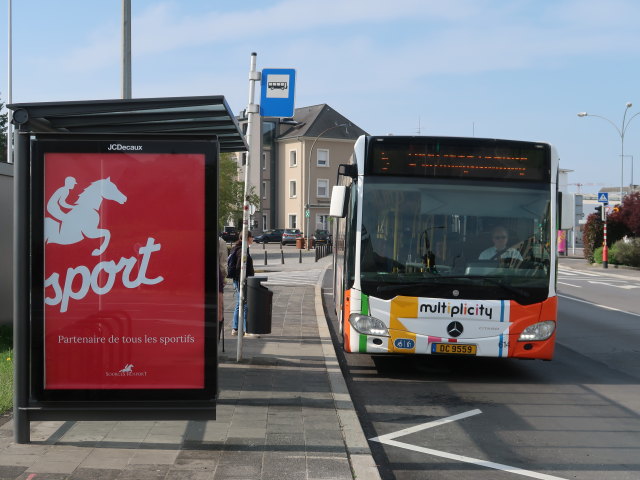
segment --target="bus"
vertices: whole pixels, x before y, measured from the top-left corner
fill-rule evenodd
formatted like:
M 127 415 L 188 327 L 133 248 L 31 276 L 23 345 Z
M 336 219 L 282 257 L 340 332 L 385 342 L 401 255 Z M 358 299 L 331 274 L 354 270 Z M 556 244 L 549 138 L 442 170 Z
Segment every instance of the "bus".
M 557 314 L 556 276 L 557 272 L 558 155 L 548 143 L 492 139 L 424 136 L 360 136 L 349 164 L 339 165 L 337 185 L 333 188 L 329 215 L 334 218 L 334 297 L 344 351 L 371 354 L 421 354 L 553 359 Z

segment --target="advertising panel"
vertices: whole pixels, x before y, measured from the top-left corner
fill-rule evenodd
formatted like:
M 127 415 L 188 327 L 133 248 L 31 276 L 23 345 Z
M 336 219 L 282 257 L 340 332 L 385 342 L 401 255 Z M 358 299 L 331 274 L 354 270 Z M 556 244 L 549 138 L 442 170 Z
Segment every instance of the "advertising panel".
M 105 141 L 34 141 L 38 168 L 42 171 L 42 184 L 34 188 L 34 212 L 41 208 L 42 216 L 34 219 L 34 343 L 41 342 L 42 359 L 34 363 L 36 376 L 42 380 L 41 399 L 86 399 L 100 391 L 100 399 L 211 399 L 215 394 L 216 330 L 216 217 L 217 179 L 212 165 L 217 161 L 215 143 L 124 139 Z

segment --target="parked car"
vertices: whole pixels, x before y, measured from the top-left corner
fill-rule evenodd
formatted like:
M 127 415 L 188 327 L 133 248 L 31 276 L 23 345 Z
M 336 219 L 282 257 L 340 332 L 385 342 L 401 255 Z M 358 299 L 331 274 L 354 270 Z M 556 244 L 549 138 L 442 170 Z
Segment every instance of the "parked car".
M 282 237 L 284 230 L 282 229 L 273 229 L 269 230 L 265 230 L 262 234 L 254 236 L 254 243 L 258 243 L 282 242 Z
M 314 233 L 312 237 L 314 245 L 331 245 L 332 241 L 332 236 L 328 230 L 317 229 Z
M 239 238 L 239 233 L 236 227 L 230 226 L 225 226 L 223 230 L 220 235 L 223 240 L 228 243 L 236 242 Z
M 285 229 L 282 235 L 281 243 L 282 245 L 291 244 L 295 244 L 297 239 L 303 238 L 302 232 L 298 229 Z

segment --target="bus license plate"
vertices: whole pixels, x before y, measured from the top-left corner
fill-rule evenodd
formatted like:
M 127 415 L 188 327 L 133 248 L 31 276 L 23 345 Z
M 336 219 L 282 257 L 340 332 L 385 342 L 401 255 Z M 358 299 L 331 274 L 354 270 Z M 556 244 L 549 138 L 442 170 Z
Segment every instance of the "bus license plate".
M 446 343 L 432 343 L 431 354 L 447 354 L 470 355 L 477 355 L 477 345 L 468 344 Z

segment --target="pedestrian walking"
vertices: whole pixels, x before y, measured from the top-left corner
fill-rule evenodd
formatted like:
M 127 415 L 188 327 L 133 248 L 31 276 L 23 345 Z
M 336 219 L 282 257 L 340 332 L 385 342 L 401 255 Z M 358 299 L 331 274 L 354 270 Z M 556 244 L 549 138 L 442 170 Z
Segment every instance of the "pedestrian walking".
M 238 335 L 238 328 L 240 301 L 240 281 L 241 259 L 242 239 L 239 239 L 232 248 L 227 262 L 228 270 L 227 276 L 233 280 L 234 290 L 235 304 L 232 325 L 232 335 Z M 253 241 L 252 233 L 249 230 L 247 240 L 246 277 L 254 276 L 253 261 L 249 252 L 249 248 Z M 245 301 L 243 308 L 244 314 L 244 331 L 246 331 L 247 306 Z

